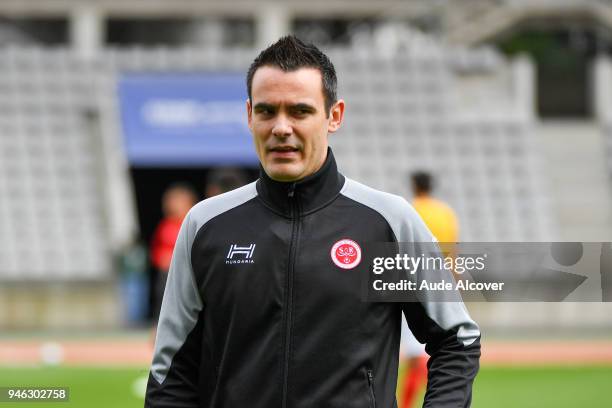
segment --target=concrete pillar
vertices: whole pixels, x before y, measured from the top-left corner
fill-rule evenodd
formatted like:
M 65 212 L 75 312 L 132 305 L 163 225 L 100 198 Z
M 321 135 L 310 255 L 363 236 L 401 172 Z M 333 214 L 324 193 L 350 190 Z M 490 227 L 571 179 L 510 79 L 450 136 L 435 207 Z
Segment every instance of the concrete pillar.
M 609 93 L 612 92 L 612 60 L 606 56 L 599 56 L 595 61 L 593 69 L 593 91 L 595 113 L 596 119 L 601 123 L 612 123 L 612 112 L 609 111 L 612 107 L 612 98 Z
M 84 59 L 89 59 L 95 56 L 103 46 L 105 25 L 103 16 L 99 9 L 93 4 L 83 4 L 75 7 L 72 11 L 70 17 L 70 37 L 71 45 L 76 54 Z
M 266 48 L 277 40 L 282 36 L 291 33 L 291 13 L 287 6 L 282 2 L 271 2 L 271 1 L 261 5 L 256 15 L 256 46 L 260 49 Z
M 515 100 L 517 104 L 516 107 L 516 111 L 521 113 L 522 117 L 528 120 L 533 120 L 537 117 L 536 94 L 536 87 L 535 68 L 532 61 L 526 55 L 521 55 L 512 62 L 513 75 L 516 86 L 517 94 Z

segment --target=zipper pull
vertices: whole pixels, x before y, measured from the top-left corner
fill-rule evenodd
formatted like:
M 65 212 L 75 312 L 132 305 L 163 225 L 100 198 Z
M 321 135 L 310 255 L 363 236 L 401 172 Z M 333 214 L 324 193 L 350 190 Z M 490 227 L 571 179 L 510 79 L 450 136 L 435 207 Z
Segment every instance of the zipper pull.
M 295 191 L 296 183 L 294 182 L 289 186 L 288 195 L 289 198 L 293 198 L 295 193 Z
M 371 401 L 372 402 L 371 407 L 376 408 L 376 398 L 374 390 L 374 379 L 372 370 L 368 369 L 367 372 L 368 385 L 370 393 Z

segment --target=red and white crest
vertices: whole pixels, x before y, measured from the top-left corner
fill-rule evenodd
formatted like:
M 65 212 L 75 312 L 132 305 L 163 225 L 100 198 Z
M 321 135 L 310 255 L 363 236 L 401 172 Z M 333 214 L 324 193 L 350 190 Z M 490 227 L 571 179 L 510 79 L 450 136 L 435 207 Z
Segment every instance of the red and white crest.
M 333 262 L 339 267 L 345 269 L 351 269 L 356 267 L 361 262 L 361 248 L 355 241 L 348 239 L 342 239 L 334 244 L 331 249 L 331 257 Z

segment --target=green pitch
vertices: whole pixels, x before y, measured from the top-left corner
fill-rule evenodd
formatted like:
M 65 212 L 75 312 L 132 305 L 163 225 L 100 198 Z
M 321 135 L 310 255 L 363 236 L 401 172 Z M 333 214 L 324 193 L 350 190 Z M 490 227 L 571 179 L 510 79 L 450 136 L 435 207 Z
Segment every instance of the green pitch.
M 560 367 L 489 367 L 482 367 L 474 383 L 473 392 L 472 408 L 577 408 L 608 408 L 612 402 L 612 366 Z M 422 404 L 422 398 L 415 406 L 419 408 Z
M 573 408 L 578 407 L 599 408 L 609 407 L 611 402 L 612 366 L 604 367 L 539 368 L 521 367 L 514 368 L 504 367 L 482 367 L 474 387 L 473 408 L 493 407 L 500 408 Z M 136 368 L 77 368 L 73 367 L 29 368 L 0 367 L 0 387 L 19 386 L 34 386 L 38 387 L 51 386 L 61 387 L 66 386 L 70 388 L 70 401 L 66 403 L 52 403 L 47 404 L 22 402 L 18 403 L 0 402 L 0 408 L 39 408 L 43 406 L 62 408 L 86 407 L 91 408 L 130 408 L 143 406 L 143 393 L 147 370 Z
M 69 402 L 24 402 L 12 403 L 0 402 L 0 408 L 41 408 L 45 407 L 54 408 L 121 408 L 136 407 L 143 408 L 143 391 L 146 386 L 145 379 L 148 372 L 144 369 L 135 368 L 61 367 L 18 368 L 8 367 L 0 367 L 0 387 L 18 386 L 23 387 L 37 387 L 52 386 L 69 388 Z
M 603 367 L 583 367 L 527 368 L 523 367 L 513 368 L 498 368 L 486 367 L 481 370 L 481 374 L 477 377 L 474 388 L 473 407 L 478 408 L 490 407 L 503 408 L 574 408 L 578 407 L 587 408 L 603 408 L 612 406 L 612 366 Z

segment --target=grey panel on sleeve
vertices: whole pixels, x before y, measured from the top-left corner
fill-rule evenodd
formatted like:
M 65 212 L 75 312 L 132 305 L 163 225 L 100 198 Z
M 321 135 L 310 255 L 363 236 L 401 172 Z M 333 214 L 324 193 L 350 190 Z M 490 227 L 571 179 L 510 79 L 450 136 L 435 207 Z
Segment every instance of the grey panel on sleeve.
M 393 231 L 398 242 L 430 243 L 437 241 L 413 207 L 403 198 L 395 195 L 379 191 L 347 178 L 341 194 L 378 212 L 387 222 Z M 439 302 L 429 301 L 425 298 L 421 300 L 428 316 L 439 326 L 444 330 L 457 329 L 458 340 L 467 346 L 473 343 L 480 336 L 480 331 L 477 325 L 470 317 L 458 293 L 457 302 Z M 446 278 L 452 279 L 450 272 L 444 271 L 439 271 Z
M 155 348 L 151 370 L 152 375 L 160 384 L 165 380 L 174 357 L 185 341 L 187 337 L 195 326 L 203 304 L 191 264 L 191 251 L 195 237 L 200 228 L 213 218 L 252 199 L 257 196 L 255 182 L 238 189 L 202 201 L 194 206 L 185 218 L 181 227 L 174 250 L 162 303 L 155 344 Z

